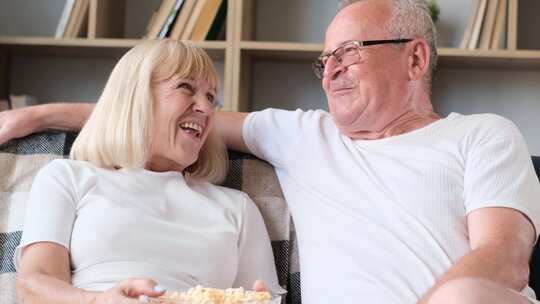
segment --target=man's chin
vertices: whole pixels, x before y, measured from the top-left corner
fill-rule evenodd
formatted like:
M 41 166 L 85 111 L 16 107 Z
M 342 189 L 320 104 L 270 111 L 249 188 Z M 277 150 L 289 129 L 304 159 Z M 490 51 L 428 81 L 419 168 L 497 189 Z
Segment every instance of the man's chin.
M 335 124 L 341 128 L 341 127 L 345 127 L 349 126 L 354 123 L 356 119 L 356 115 L 352 115 L 352 111 L 342 108 L 343 109 L 337 108 L 331 108 L 330 110 L 332 118 Z

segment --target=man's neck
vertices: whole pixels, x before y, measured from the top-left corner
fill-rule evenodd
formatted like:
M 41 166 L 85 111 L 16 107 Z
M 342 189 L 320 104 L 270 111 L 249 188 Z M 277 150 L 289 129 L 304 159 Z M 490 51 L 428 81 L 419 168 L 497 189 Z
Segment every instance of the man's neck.
M 351 134 L 344 134 L 354 139 L 373 140 L 385 138 L 399 135 L 413 131 L 424 127 L 441 118 L 439 115 L 432 111 L 421 113 L 414 111 L 406 112 L 396 118 L 387 124 L 380 130 L 368 130 L 355 132 Z

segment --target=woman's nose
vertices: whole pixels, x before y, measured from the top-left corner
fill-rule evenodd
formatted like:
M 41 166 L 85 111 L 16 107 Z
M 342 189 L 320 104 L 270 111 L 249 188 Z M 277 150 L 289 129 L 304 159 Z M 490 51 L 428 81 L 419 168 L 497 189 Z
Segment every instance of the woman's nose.
M 214 109 L 213 105 L 209 102 L 207 98 L 202 96 L 197 98 L 196 99 L 193 105 L 193 107 L 194 111 L 205 114 L 209 114 L 213 113 Z

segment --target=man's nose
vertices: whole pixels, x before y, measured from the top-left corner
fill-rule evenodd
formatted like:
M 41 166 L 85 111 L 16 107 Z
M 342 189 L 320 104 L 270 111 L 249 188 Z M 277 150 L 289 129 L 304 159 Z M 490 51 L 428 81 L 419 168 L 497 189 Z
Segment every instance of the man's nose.
M 346 67 L 342 65 L 338 59 L 334 56 L 330 56 L 327 61 L 325 68 L 324 75 L 324 77 L 327 77 L 331 79 L 334 79 L 341 73 L 346 69 Z

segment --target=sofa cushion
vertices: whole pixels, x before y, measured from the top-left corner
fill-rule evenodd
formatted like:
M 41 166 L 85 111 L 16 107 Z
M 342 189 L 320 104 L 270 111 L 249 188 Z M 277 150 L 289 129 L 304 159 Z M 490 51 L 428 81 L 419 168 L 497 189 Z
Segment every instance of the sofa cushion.
M 534 250 L 530 262 L 530 269 L 529 284 L 533 289 L 536 293 L 538 298 L 540 295 L 540 245 L 538 241 L 534 248 Z M 537 175 L 540 179 L 540 156 L 533 156 L 532 158 L 534 167 Z M 538 203 L 540 203 L 540 198 L 538 198 Z
M 29 191 L 34 177 L 38 170 L 52 160 L 58 158 L 62 158 L 68 155 L 76 134 L 68 132 L 47 132 L 28 136 L 22 139 L 12 141 L 0 147 L 0 209 L 0 304 L 15 304 L 15 269 L 13 263 L 14 248 L 19 244 L 22 233 L 26 200 Z M 275 258 L 279 282 L 289 292 L 282 303 L 301 303 L 300 296 L 300 279 L 296 240 L 293 224 L 280 187 L 273 169 L 269 164 L 250 155 L 230 151 L 229 156 L 229 173 L 224 183 L 225 186 L 244 191 L 250 196 L 259 208 L 264 219 L 271 240 Z
M 71 133 L 43 133 L 29 136 L 23 139 L 12 141 L 0 147 L 0 184 L 0 300 L 0 304 L 10 304 L 15 303 L 15 271 L 13 263 L 13 255 L 15 247 L 19 244 L 21 236 L 27 195 L 30 189 L 33 179 L 38 170 L 51 160 L 63 157 L 69 151 L 75 135 Z

